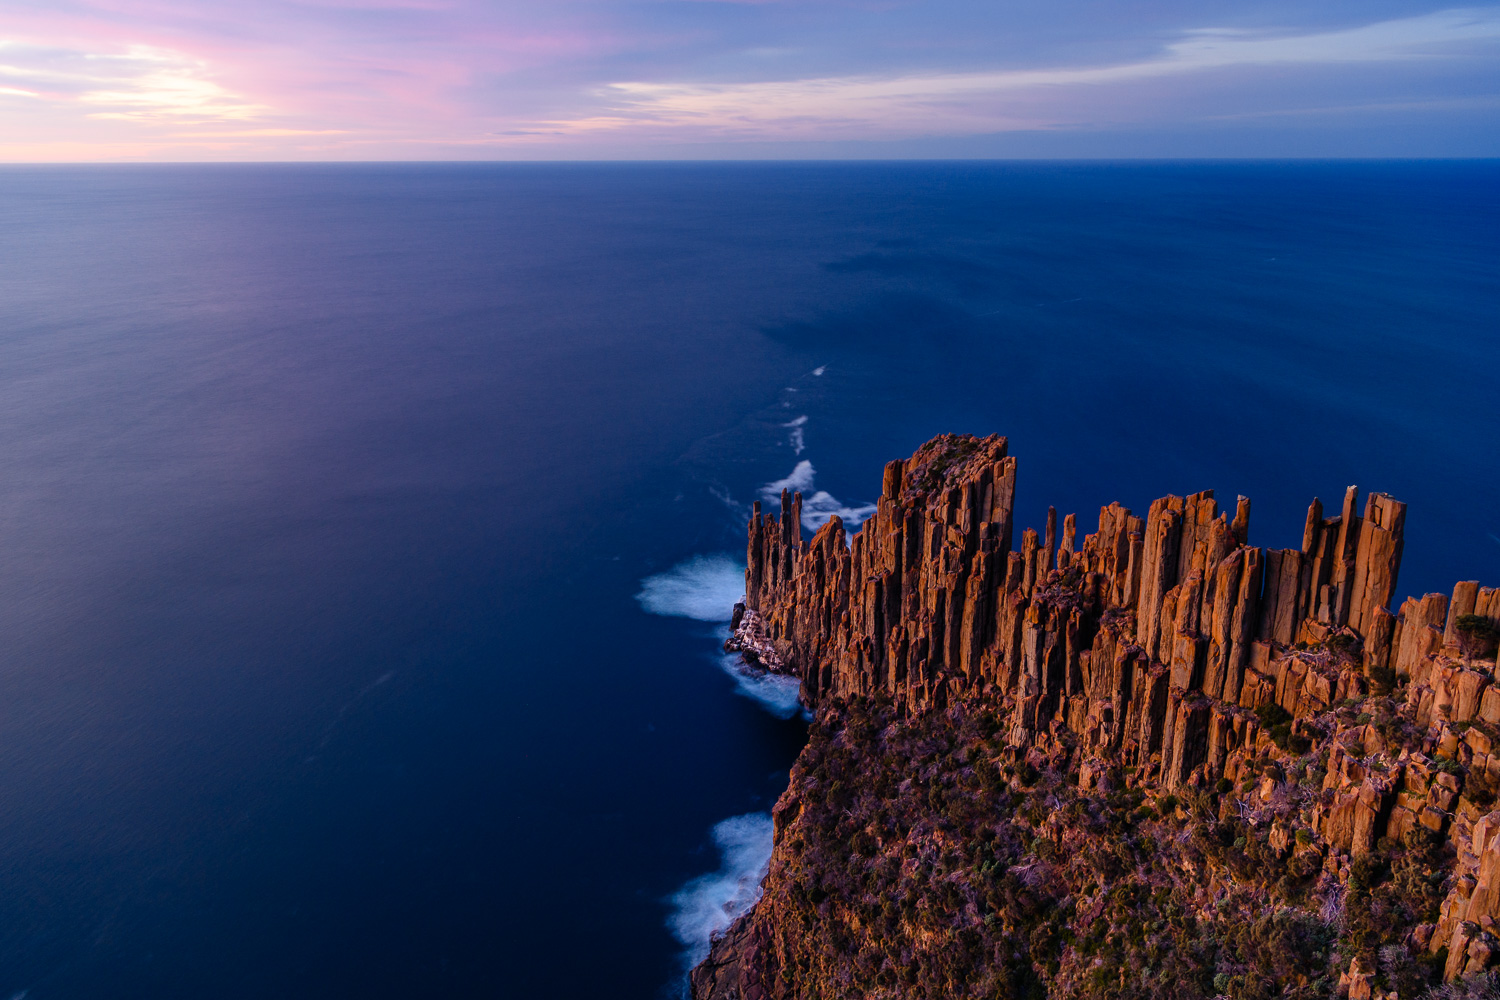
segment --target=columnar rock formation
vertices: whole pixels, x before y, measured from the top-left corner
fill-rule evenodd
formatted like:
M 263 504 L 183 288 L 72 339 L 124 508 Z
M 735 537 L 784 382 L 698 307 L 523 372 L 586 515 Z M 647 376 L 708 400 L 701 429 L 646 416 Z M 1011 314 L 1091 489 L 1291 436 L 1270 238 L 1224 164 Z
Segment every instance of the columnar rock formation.
M 1280 740 L 1329 741 L 1329 764 L 1308 832 L 1328 845 L 1335 868 L 1383 836 L 1398 839 L 1419 828 L 1452 841 L 1459 875 L 1437 925 L 1422 929 L 1424 946 L 1449 948 L 1448 976 L 1485 966 L 1500 952 L 1493 923 L 1500 914 L 1500 812 L 1489 811 L 1500 786 L 1500 688 L 1495 688 L 1493 655 L 1479 662 L 1462 642 L 1480 617 L 1500 627 L 1500 592 L 1471 582 L 1391 608 L 1402 551 L 1405 504 L 1379 493 L 1360 500 L 1351 486 L 1335 513 L 1310 504 L 1300 548 L 1268 549 L 1248 544 L 1250 502 L 1243 497 L 1221 514 L 1212 492 L 1159 498 L 1142 517 L 1115 503 L 1101 509 L 1096 530 L 1079 541 L 1076 517 L 1049 511 L 1044 533 L 1027 528 L 1014 546 L 1015 459 L 1006 455 L 1006 439 L 947 436 L 886 467 L 878 510 L 850 540 L 837 516 L 805 541 L 800 528 L 800 496 L 783 494 L 779 516 L 755 510 L 749 526 L 746 614 L 739 638 L 803 680 L 805 700 L 816 707 L 858 697 L 887 696 L 909 713 L 941 708 L 955 699 L 987 698 L 1002 706 L 1010 744 L 1017 747 L 1067 745 L 1087 782 L 1091 760 L 1140 768 L 1165 790 L 1256 778 L 1255 757 L 1271 743 L 1274 719 L 1289 717 Z M 1398 746 L 1370 725 L 1333 731 L 1310 728 L 1311 718 L 1403 677 L 1411 714 L 1424 737 Z

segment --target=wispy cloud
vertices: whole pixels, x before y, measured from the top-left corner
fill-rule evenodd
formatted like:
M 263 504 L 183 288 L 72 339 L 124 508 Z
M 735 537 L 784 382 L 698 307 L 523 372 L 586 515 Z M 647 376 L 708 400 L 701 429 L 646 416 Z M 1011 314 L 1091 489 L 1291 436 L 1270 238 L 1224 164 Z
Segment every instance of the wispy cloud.
M 134 44 L 118 52 L 99 52 L 0 40 L 0 78 L 21 85 L 0 91 L 82 108 L 89 118 L 145 122 L 212 122 L 255 118 L 271 110 L 265 106 L 242 98 L 217 83 L 207 62 L 178 51 Z
M 329 129 L 255 128 L 257 129 L 224 129 L 181 132 L 175 131 L 168 134 L 175 138 L 204 138 L 223 139 L 246 138 L 283 138 L 305 136 L 346 135 L 349 130 Z
M 1054 95 L 1061 89 L 1127 85 L 1139 81 L 1247 67 L 1371 64 L 1442 58 L 1465 46 L 1500 40 L 1500 8 L 1450 10 L 1425 16 L 1390 20 L 1344 30 L 1296 34 L 1206 28 L 1188 31 L 1164 46 L 1157 57 L 1105 65 L 1007 69 L 980 72 L 850 76 L 721 84 L 622 81 L 609 86 L 614 113 L 552 123 L 580 133 L 651 125 L 738 134 L 802 135 L 844 132 L 879 135 L 1032 128 L 1055 122 L 1056 113 L 1040 114 L 1026 99 Z
M 739 0 L 665 4 L 652 0 L 269 0 L 252 6 L 220 0 L 9 0 L 0 46 L 0 159 L 100 158 L 459 158 L 652 155 L 713 145 L 724 156 L 748 143 L 837 141 L 852 151 L 862 143 L 987 136 L 1023 130 L 1077 133 L 1131 128 L 1258 129 L 1257 122 L 1321 113 L 1331 124 L 1382 113 L 1395 123 L 1430 108 L 1447 108 L 1461 140 L 1493 132 L 1492 96 L 1500 93 L 1500 5 L 1371 22 L 1356 0 L 1330 0 L 1309 12 L 1289 0 L 1228 0 L 1214 7 L 1230 27 L 1201 27 L 1193 0 L 1157 0 L 1120 15 L 1078 0 L 986 5 L 962 0 Z M 1285 28 L 1264 28 L 1275 10 Z

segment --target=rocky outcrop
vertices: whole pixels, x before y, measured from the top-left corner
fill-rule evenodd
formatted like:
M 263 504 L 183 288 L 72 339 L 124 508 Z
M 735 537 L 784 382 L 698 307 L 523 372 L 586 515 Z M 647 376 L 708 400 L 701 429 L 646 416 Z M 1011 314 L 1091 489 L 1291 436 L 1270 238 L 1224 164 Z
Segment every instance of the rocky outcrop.
M 757 968 L 756 943 L 753 938 L 755 927 L 744 919 L 733 923 L 716 942 L 709 956 L 691 970 L 689 980 L 690 994 L 695 997 L 715 997 L 724 1000 L 765 1000 L 766 992 L 753 976 L 742 976 L 742 971 Z
M 1388 667 L 1393 647 L 1416 665 L 1431 644 L 1425 636 L 1410 638 L 1388 609 L 1400 563 L 1405 505 L 1383 494 L 1369 495 L 1360 514 L 1353 486 L 1332 518 L 1313 500 L 1300 550 L 1248 546 L 1250 502 L 1240 496 L 1232 514 L 1219 512 L 1212 492 L 1156 500 L 1142 519 L 1116 503 L 1100 510 L 1097 530 L 1077 543 L 1076 518 L 1049 512 L 1044 535 L 1028 528 L 1013 548 L 1014 459 L 1006 456 L 1006 440 L 942 437 L 887 467 L 877 511 L 849 541 L 836 517 L 805 542 L 797 530 L 800 496 L 783 495 L 781 517 L 756 512 L 750 525 L 746 602 L 772 642 L 786 645 L 788 668 L 802 675 L 808 702 L 884 693 L 916 711 L 943 706 L 950 698 L 997 694 L 1012 700 L 1010 723 L 1018 742 L 1057 723 L 1136 764 L 1159 755 L 1168 788 L 1184 781 L 1213 754 L 1220 759 L 1257 734 L 1252 710 L 1271 702 L 1299 717 L 1365 691 L 1370 672 Z M 1340 639 L 1359 655 L 1337 661 L 1296 648 Z M 1463 687 L 1462 710 L 1478 711 L 1473 681 L 1443 677 L 1438 683 Z
M 1157 499 L 1141 517 L 1116 503 L 1100 509 L 1096 530 L 1079 540 L 1077 518 L 1049 510 L 1043 531 L 1026 528 L 1015 545 L 1014 498 L 1017 468 L 1004 439 L 947 435 L 886 467 L 877 511 L 850 539 L 837 516 L 804 540 L 798 495 L 784 493 L 776 515 L 756 509 L 749 525 L 745 607 L 735 640 L 769 667 L 801 676 L 805 702 L 817 709 L 877 698 L 907 717 L 981 702 L 995 709 L 1007 744 L 1019 753 L 1066 751 L 1084 781 L 1098 768 L 1131 767 L 1157 792 L 1255 787 L 1223 796 L 1222 811 L 1263 809 L 1277 793 L 1277 780 L 1264 774 L 1266 757 L 1314 753 L 1324 773 L 1315 795 L 1296 816 L 1277 814 L 1281 840 L 1297 834 L 1327 853 L 1329 871 L 1338 873 L 1378 842 L 1427 837 L 1450 845 L 1456 875 L 1438 920 L 1415 934 L 1433 954 L 1446 947 L 1448 976 L 1486 967 L 1500 952 L 1493 923 L 1500 917 L 1500 812 L 1491 812 L 1500 783 L 1500 691 L 1494 687 L 1494 658 L 1473 656 L 1475 628 L 1500 626 L 1500 592 L 1471 582 L 1391 608 L 1402 554 L 1405 504 L 1349 487 L 1334 514 L 1312 501 L 1299 548 L 1274 549 L 1249 545 L 1250 500 L 1242 497 L 1221 513 L 1212 491 Z M 1351 709 L 1373 693 L 1397 695 L 1400 713 L 1379 722 Z

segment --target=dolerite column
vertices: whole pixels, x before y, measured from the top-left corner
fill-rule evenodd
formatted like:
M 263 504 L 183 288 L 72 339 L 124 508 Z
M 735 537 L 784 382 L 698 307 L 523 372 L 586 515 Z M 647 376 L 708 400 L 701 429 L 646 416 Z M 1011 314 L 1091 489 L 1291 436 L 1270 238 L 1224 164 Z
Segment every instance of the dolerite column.
M 764 573 L 765 541 L 760 501 L 755 501 L 752 505 L 752 512 L 748 528 L 746 583 L 745 601 L 748 608 L 759 611 L 762 589 L 764 585 Z

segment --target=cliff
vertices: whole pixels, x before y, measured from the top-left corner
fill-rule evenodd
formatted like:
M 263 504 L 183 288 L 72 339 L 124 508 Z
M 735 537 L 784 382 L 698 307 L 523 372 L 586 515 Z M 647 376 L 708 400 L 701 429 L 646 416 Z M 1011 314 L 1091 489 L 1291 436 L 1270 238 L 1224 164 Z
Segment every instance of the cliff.
M 1493 685 L 1500 592 L 1471 582 L 1391 608 L 1402 551 L 1405 504 L 1350 487 L 1335 514 L 1312 501 L 1299 549 L 1250 546 L 1248 499 L 1221 514 L 1212 492 L 1155 500 L 1143 518 L 1111 503 L 1081 543 L 1074 514 L 1013 538 L 1016 465 L 1003 439 L 945 436 L 886 467 L 878 510 L 850 540 L 836 517 L 804 541 L 798 496 L 783 495 L 779 517 L 756 509 L 749 526 L 746 596 L 731 644 L 771 668 L 798 675 L 818 721 L 777 810 L 777 843 L 763 901 L 728 932 L 693 978 L 697 998 L 1049 995 L 1408 996 L 1432 980 L 1478 974 L 1500 957 L 1500 811 L 1492 811 L 1500 784 L 1500 690 Z M 1263 917 L 1281 923 L 1245 938 Z

